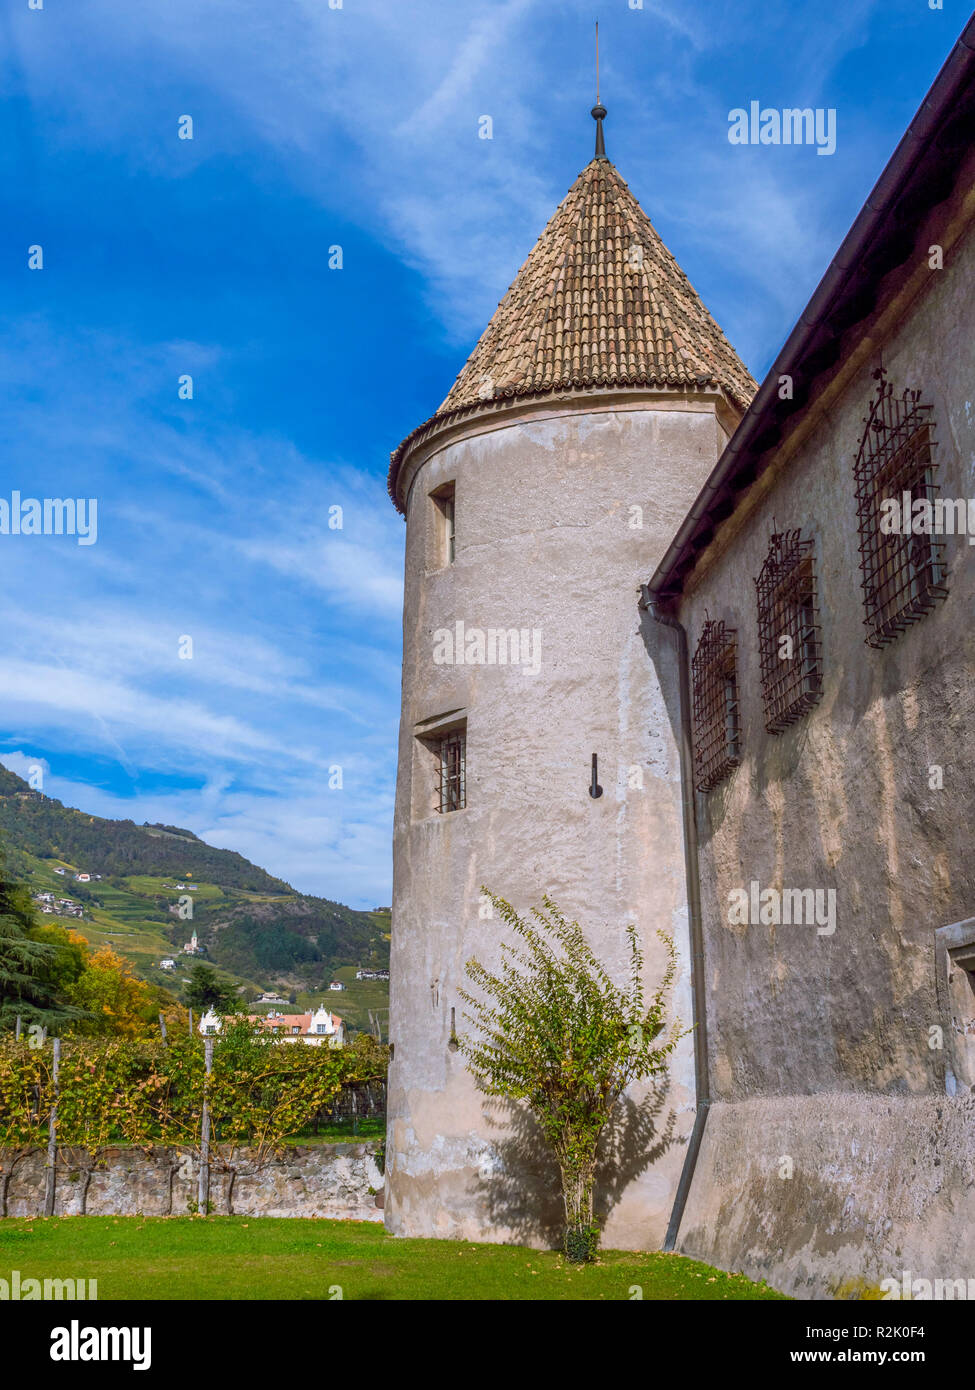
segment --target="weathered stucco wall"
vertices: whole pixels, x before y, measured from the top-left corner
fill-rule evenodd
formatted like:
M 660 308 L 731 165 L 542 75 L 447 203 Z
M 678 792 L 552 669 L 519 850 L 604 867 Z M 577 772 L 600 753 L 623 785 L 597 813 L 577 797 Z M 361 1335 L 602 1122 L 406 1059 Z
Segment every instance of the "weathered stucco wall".
M 743 764 L 711 794 L 698 796 L 712 1092 L 716 1100 L 683 1226 L 682 1248 L 754 1271 L 761 1268 L 782 1288 L 795 1279 L 820 1292 L 836 1274 L 876 1268 L 889 1256 L 931 1265 L 943 1253 L 975 1271 L 970 1139 L 963 1139 L 961 1113 L 946 1107 L 967 1025 L 975 1029 L 975 994 L 953 1019 L 935 947 L 935 930 L 975 914 L 975 861 L 970 840 L 975 811 L 975 633 L 971 623 L 975 552 L 965 536 L 944 537 L 950 595 L 883 650 L 865 645 L 853 465 L 876 384 L 869 374 L 879 348 L 896 394 L 917 387 L 932 405 L 941 496 L 975 497 L 975 374 L 970 308 L 975 300 L 975 248 L 969 232 L 909 305 L 881 304 L 870 326 L 870 358 L 848 381 L 797 453 L 758 484 L 712 546 L 679 609 L 693 654 L 707 615 L 737 629 Z M 815 537 L 824 679 L 821 703 L 777 737 L 764 731 L 754 586 L 775 526 Z M 814 926 L 730 925 L 729 894 L 754 880 L 763 888 L 836 890 L 836 933 L 820 936 Z M 775 1177 L 783 1153 L 802 1162 L 802 1178 Z M 925 235 L 915 254 L 920 259 L 937 235 Z M 934 767 L 943 768 L 943 789 L 932 786 Z
M 245 1151 L 236 1156 L 230 1168 L 211 1167 L 210 1200 L 215 1213 L 272 1217 L 314 1217 L 382 1221 L 382 1210 L 376 1207 L 384 1183 L 372 1146 L 365 1144 L 321 1144 L 290 1147 L 268 1162 L 259 1164 Z M 55 1190 L 55 1215 L 184 1215 L 195 1209 L 197 1198 L 197 1157 L 179 1150 L 161 1146 L 147 1153 L 131 1148 L 106 1150 L 97 1163 L 72 1151 L 59 1151 Z M 14 1217 L 39 1215 L 45 1210 L 46 1151 L 36 1150 L 21 1154 L 0 1150 L 0 1214 Z
M 652 980 L 663 968 L 657 927 L 675 935 L 681 962 L 674 1007 L 686 1024 L 690 1019 L 679 771 L 675 737 L 678 695 L 672 637 L 638 611 L 639 590 L 725 443 L 711 398 L 632 396 L 601 413 L 590 403 L 553 403 L 548 411 L 449 443 L 424 461 L 409 493 L 404 634 L 403 706 L 395 828 L 390 1037 L 395 1051 L 390 1071 L 386 1217 L 388 1229 L 401 1234 L 551 1243 L 559 1239 L 559 1186 L 540 1143 L 522 1123 L 483 1102 L 450 1039 L 451 1009 L 462 1032 L 464 965 L 473 954 L 489 969 L 498 966 L 501 924 L 478 915 L 482 884 L 526 911 L 548 891 L 567 915 L 583 922 L 598 952 L 622 975 L 627 921 L 639 923 Z M 610 1144 L 601 1185 L 606 1244 L 634 1248 L 658 1245 L 666 1228 L 695 1102 L 690 1040 L 676 1058 L 666 1089 L 641 1110 L 642 1093 L 630 1098 Z M 468 628 L 526 628 L 540 633 L 540 661 L 535 675 L 519 667 L 434 664 L 435 633 L 460 621 Z M 467 719 L 467 808 L 443 815 L 434 810 L 432 772 L 416 726 L 451 712 Z M 437 569 L 431 492 L 451 481 L 456 488 L 456 561 Z M 588 795 L 592 753 L 598 754 L 602 798 Z
M 973 1236 L 975 1222 L 975 1097 L 918 1097 L 906 1102 L 896 1097 L 849 1092 L 802 1096 L 765 1096 L 713 1106 L 706 1127 L 688 1211 L 682 1227 L 680 1250 L 724 1268 L 739 1270 L 796 1297 L 822 1299 L 876 1297 L 884 1279 L 895 1279 L 902 1285 L 905 1270 L 916 1280 L 975 1279 Z M 787 1160 L 792 1166 L 792 1178 L 782 1177 Z

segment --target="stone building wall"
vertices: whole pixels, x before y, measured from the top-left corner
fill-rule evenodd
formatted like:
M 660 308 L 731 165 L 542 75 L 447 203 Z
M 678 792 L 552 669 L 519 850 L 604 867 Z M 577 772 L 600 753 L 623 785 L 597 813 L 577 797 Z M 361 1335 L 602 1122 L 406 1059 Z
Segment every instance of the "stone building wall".
M 381 1222 L 382 1177 L 372 1144 L 340 1144 L 294 1145 L 266 1163 L 257 1163 L 254 1154 L 243 1151 L 226 1168 L 215 1162 L 211 1168 L 210 1199 L 214 1213 L 271 1217 L 320 1217 Z M 182 1216 L 196 1209 L 198 1168 L 195 1154 L 161 1146 L 147 1153 L 135 1148 L 109 1148 L 95 1161 L 72 1150 L 59 1152 L 55 1189 L 55 1215 L 129 1215 Z M 33 1150 L 20 1154 L 0 1149 L 0 1216 L 29 1217 L 44 1213 L 47 1151 Z
M 967 1034 L 975 1033 L 975 993 L 965 972 L 953 971 L 936 932 L 975 915 L 975 861 L 970 834 L 975 812 L 975 631 L 972 624 L 975 553 L 966 536 L 944 537 L 950 594 L 883 650 L 866 646 L 853 466 L 876 384 L 870 375 L 880 352 L 895 393 L 916 387 L 933 407 L 940 494 L 948 498 L 975 498 L 975 358 L 970 312 L 975 296 L 975 238 L 958 227 L 958 197 L 919 238 L 915 253 L 923 284 L 913 297 L 881 303 L 858 337 L 803 443 L 753 487 L 692 576 L 679 609 L 693 655 L 707 615 L 737 630 L 743 763 L 715 790 L 698 798 L 713 1105 L 685 1218 L 679 1248 L 821 1297 L 858 1274 L 897 1274 L 907 1261 L 922 1278 L 951 1272 L 925 1268 L 948 1260 L 957 1277 L 975 1275 L 975 1188 L 972 1183 L 971 1086 L 975 1079 Z M 814 539 L 823 657 L 822 699 L 809 713 L 777 736 L 765 731 L 758 656 L 755 584 L 773 531 L 796 528 Z M 755 880 L 761 887 L 836 890 L 836 930 L 830 936 L 810 926 L 732 925 L 728 895 Z M 956 233 L 941 270 L 926 270 L 927 247 L 950 239 Z

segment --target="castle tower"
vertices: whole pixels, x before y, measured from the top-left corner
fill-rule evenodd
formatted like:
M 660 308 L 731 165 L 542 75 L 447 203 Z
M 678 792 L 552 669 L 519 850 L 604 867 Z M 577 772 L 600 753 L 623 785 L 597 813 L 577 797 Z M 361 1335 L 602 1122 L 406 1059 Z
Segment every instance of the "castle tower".
M 402 710 L 395 820 L 386 1221 L 395 1234 L 550 1243 L 558 1224 L 558 1182 L 530 1131 L 478 1094 L 452 1036 L 464 1030 L 464 963 L 472 956 L 496 968 L 502 924 L 486 915 L 481 885 L 525 911 L 548 892 L 622 979 L 626 923 L 638 922 L 652 982 L 663 969 L 658 927 L 674 935 L 681 961 L 674 1006 L 686 1025 L 691 1021 L 679 771 L 677 670 L 671 635 L 638 610 L 639 585 L 660 559 L 755 391 L 755 384 L 603 150 L 603 107 L 596 105 L 596 153 L 548 224 L 437 413 L 408 437 L 392 456 L 388 490 L 407 523 Z M 696 1102 L 691 1041 L 686 1039 L 652 1121 L 627 1108 L 603 1184 L 607 1246 L 652 1249 L 664 1237 Z

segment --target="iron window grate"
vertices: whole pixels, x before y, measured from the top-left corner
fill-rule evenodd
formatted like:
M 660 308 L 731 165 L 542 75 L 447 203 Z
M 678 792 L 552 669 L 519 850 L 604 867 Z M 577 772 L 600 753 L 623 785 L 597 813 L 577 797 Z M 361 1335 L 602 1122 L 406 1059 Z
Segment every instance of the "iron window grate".
M 822 696 L 822 646 L 818 615 L 818 598 L 812 539 L 802 539 L 800 530 L 773 532 L 769 552 L 756 583 L 757 596 L 760 664 L 767 731 L 776 735 L 805 714 Z
M 909 389 L 896 397 L 883 369 L 877 368 L 878 390 L 869 412 L 854 469 L 858 513 L 860 560 L 866 614 L 867 644 L 879 648 L 885 646 L 947 596 L 944 544 L 931 534 L 885 533 L 881 526 L 883 502 L 897 501 L 903 529 L 905 497 L 912 509 L 915 501 L 925 499 L 932 509 L 938 492 L 930 405 L 920 404 L 920 391 Z
M 439 766 L 438 811 L 444 813 L 464 809 L 466 805 L 466 733 L 462 731 L 453 731 L 439 740 Z
M 697 789 L 703 792 L 712 791 L 740 762 L 740 734 L 736 655 L 736 630 L 725 627 L 724 623 L 707 619 L 692 662 L 695 782 Z

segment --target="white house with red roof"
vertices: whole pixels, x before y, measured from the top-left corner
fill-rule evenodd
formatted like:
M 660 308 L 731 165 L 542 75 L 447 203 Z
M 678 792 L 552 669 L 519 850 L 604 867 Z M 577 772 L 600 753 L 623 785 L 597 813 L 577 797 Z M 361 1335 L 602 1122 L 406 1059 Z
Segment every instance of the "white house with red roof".
M 345 1039 L 345 1025 L 343 1020 L 320 1005 L 315 1011 L 298 1014 L 286 1014 L 272 1010 L 266 1014 L 250 1014 L 245 1016 L 258 1033 L 271 1033 L 282 1041 L 294 1042 L 301 1041 L 313 1046 L 343 1047 Z M 211 1007 L 200 1019 L 199 1032 L 205 1035 L 219 1035 L 224 1023 L 234 1021 L 217 1014 Z

